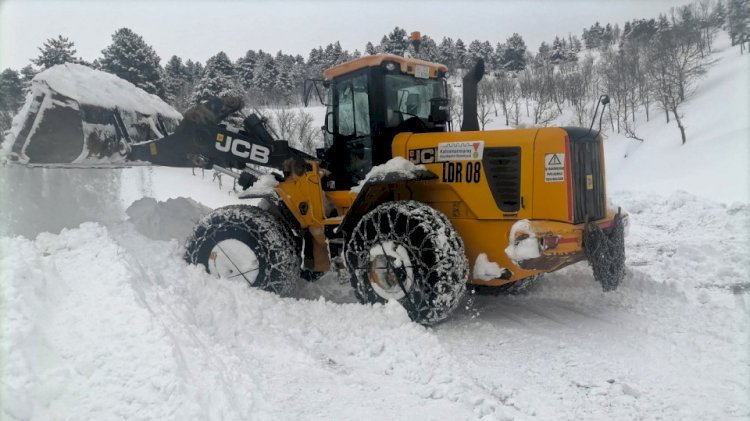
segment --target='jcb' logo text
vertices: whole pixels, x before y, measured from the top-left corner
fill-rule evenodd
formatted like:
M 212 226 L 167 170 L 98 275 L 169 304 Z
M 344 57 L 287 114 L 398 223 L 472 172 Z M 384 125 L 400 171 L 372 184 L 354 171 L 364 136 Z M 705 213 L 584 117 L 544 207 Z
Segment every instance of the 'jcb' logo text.
M 268 147 L 251 143 L 242 139 L 234 138 L 220 134 L 218 134 L 215 143 L 216 149 L 222 152 L 230 152 L 234 155 L 241 158 L 248 158 L 252 161 L 262 164 L 268 163 L 269 159 L 270 151 Z

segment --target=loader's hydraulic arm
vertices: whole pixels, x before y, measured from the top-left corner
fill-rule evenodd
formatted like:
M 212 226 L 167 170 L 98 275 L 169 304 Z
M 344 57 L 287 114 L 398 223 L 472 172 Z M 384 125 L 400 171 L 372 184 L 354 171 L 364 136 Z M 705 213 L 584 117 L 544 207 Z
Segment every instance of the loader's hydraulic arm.
M 192 167 L 213 168 L 237 177 L 240 176 L 225 170 L 230 168 L 244 170 L 250 165 L 264 166 L 284 171 L 292 171 L 307 159 L 315 159 L 303 152 L 289 146 L 288 141 L 274 139 L 266 128 L 264 120 L 253 114 L 243 119 L 243 130 L 233 130 L 219 123 L 242 107 L 242 102 L 233 98 L 212 98 L 186 112 L 182 121 L 174 133 L 159 139 L 130 145 L 130 151 L 127 155 L 127 159 L 133 161 L 144 161 L 156 165 L 176 167 Z M 253 176 L 245 175 L 240 181 L 241 185 L 254 182 Z

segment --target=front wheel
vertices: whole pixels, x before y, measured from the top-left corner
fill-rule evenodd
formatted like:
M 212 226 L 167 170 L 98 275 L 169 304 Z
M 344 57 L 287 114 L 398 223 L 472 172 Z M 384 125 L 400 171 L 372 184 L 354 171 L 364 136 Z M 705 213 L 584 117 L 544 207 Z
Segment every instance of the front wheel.
M 295 251 L 295 244 L 287 227 L 271 214 L 257 207 L 245 205 L 231 205 L 217 209 L 200 220 L 186 244 L 185 260 L 190 263 L 203 265 L 209 273 L 218 278 L 245 280 L 250 286 L 287 296 L 294 288 L 298 278 L 300 268 L 299 257 Z
M 363 303 L 383 303 L 390 300 L 396 300 L 404 306 L 412 320 L 425 325 L 431 325 L 447 318 L 456 307 L 465 291 L 469 273 L 463 242 L 445 215 L 422 203 L 411 201 L 385 203 L 364 216 L 356 226 L 347 244 L 346 259 L 351 275 L 351 281 L 356 297 Z

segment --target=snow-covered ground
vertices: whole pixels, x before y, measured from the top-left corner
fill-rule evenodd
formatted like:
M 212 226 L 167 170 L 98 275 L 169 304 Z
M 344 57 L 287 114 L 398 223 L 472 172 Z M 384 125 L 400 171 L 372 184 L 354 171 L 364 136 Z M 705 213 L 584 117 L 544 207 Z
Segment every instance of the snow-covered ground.
M 747 196 L 748 134 L 747 74 L 750 57 L 720 44 L 717 62 L 685 110 L 689 144 L 680 147 L 678 130 L 655 112 L 652 122 L 640 126 L 644 144 L 611 135 L 607 142 L 611 199 L 630 213 L 626 279 L 616 292 L 602 293 L 584 262 L 548 276 L 526 295 L 515 297 L 469 296 L 451 319 L 431 329 L 413 324 L 399 305 L 363 306 L 355 303 L 348 287 L 329 275 L 317 283 L 301 285 L 295 298 L 282 298 L 226 280 L 220 282 L 182 260 L 182 235 L 207 209 L 239 201 L 226 177 L 220 189 L 211 172 L 192 174 L 190 169 L 136 168 L 117 170 L 51 170 L 0 167 L 0 275 L 0 419 L 38 420 L 59 419 L 292 419 L 689 419 L 750 419 L 750 209 Z M 676 172 L 681 162 L 693 165 Z

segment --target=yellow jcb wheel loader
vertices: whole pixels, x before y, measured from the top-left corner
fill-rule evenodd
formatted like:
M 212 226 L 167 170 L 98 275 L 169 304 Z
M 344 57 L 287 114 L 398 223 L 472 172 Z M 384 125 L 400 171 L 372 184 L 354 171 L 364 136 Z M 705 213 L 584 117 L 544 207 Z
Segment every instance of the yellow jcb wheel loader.
M 157 165 L 213 168 L 237 178 L 245 190 L 243 197 L 256 200 L 257 205 L 235 205 L 217 209 L 198 223 L 186 246 L 186 261 L 203 265 L 214 275 L 245 280 L 252 286 L 286 295 L 301 276 L 311 281 L 330 270 L 349 278 L 358 299 L 365 304 L 399 300 L 413 320 L 429 326 L 450 316 L 468 287 L 480 292 L 507 292 L 537 276 L 587 259 L 604 290 L 614 290 L 624 277 L 624 232 L 628 216 L 607 207 L 602 136 L 591 128 L 559 127 L 480 131 L 477 122 L 477 85 L 485 70 L 481 61 L 463 78 L 464 120 L 460 131 L 450 131 L 447 66 L 388 54 L 365 56 L 324 71 L 324 80 L 305 82 L 306 97 L 314 93 L 327 105 L 324 126 L 325 147 L 314 158 L 272 137 L 256 114 L 245 118 L 242 131 L 217 124 L 243 105 L 238 101 L 214 98 L 189 111 L 174 133 L 150 142 L 123 143 L 119 161 L 145 161 Z M 250 166 L 267 166 L 280 171 L 259 181 Z M 323 99 L 321 84 L 327 89 Z
M 602 139 L 597 131 L 574 127 L 478 131 L 475 90 L 484 70 L 480 62 L 464 79 L 464 122 L 460 132 L 449 132 L 446 66 L 397 56 L 378 54 L 348 62 L 325 71 L 323 82 L 326 88 L 325 145 L 314 159 L 270 139 L 256 122 L 246 120 L 247 138 L 220 128 L 212 138 L 215 148 L 237 156 L 237 169 L 251 163 L 284 169 L 276 185 L 249 188 L 243 196 L 263 200 L 259 208 L 234 206 L 217 210 L 199 223 L 187 246 L 187 259 L 225 277 L 244 276 L 251 285 L 283 293 L 299 278 L 300 268 L 308 279 L 331 270 L 350 278 L 356 296 L 363 304 L 399 300 L 414 321 L 430 325 L 445 319 L 455 309 L 468 286 L 482 292 L 502 292 L 540 275 L 588 258 L 605 291 L 616 288 L 624 275 L 623 235 L 627 217 L 607 207 Z M 314 81 L 306 85 L 307 94 L 321 90 Z

